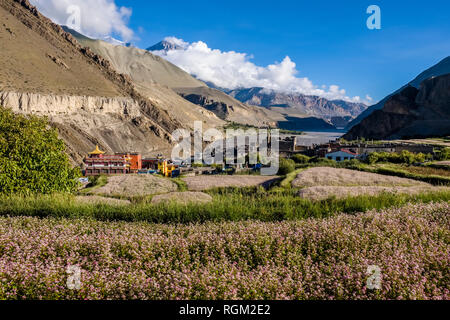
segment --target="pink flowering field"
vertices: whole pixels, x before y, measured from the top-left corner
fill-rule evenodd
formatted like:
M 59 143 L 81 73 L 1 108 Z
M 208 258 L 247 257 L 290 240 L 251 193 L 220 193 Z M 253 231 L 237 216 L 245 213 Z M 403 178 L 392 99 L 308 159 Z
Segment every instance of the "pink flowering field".
M 450 257 L 450 203 L 416 205 L 379 212 L 373 211 L 357 215 L 340 215 L 325 219 L 313 219 L 272 223 L 250 221 L 240 222 L 207 223 L 195 225 L 168 225 L 51 218 L 43 219 L 27 217 L 0 217 L 0 299 L 450 299 L 449 261 Z M 81 288 L 68 290 L 66 268 L 71 264 L 81 267 Z M 368 265 L 377 265 L 381 270 L 381 286 L 379 290 L 367 288 Z

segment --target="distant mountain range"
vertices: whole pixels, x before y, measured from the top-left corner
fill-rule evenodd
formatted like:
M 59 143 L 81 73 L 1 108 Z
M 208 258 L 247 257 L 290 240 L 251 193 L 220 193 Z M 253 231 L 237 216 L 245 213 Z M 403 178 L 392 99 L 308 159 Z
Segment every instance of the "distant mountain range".
M 349 121 L 357 116 L 368 107 L 362 103 L 353 103 L 341 100 L 329 100 L 316 96 L 312 96 L 296 93 L 285 93 L 263 88 L 249 88 L 227 91 L 229 95 L 247 104 L 261 106 L 289 117 L 314 117 L 323 119 L 338 127 L 344 127 Z
M 316 96 L 310 96 L 298 93 L 289 93 L 279 92 L 263 88 L 251 88 L 231 89 L 219 87 L 210 81 L 205 83 L 212 89 L 221 91 L 234 98 L 245 105 L 262 107 L 271 111 L 272 119 L 282 117 L 284 117 L 283 123 L 292 122 L 289 126 L 295 129 L 296 125 L 298 130 L 313 130 L 316 124 L 316 130 L 320 130 L 324 127 L 331 128 L 336 127 L 343 128 L 363 111 L 368 107 L 362 103 L 353 103 L 341 100 L 336 100 L 332 101 Z M 191 88 L 189 94 L 182 92 L 178 92 L 182 95 L 189 98 L 191 102 L 202 101 L 202 106 L 207 106 L 209 110 L 216 110 L 220 109 L 221 114 L 225 110 L 229 110 L 223 106 L 234 106 L 229 104 L 230 99 L 226 99 L 228 102 L 219 99 L 220 94 L 211 91 L 207 96 L 197 93 L 194 98 L 193 93 Z M 146 49 L 157 54 L 161 52 L 165 52 L 184 49 L 184 47 L 174 42 L 168 40 L 164 40 Z M 273 114 L 280 114 L 275 118 Z M 307 124 L 309 120 L 312 124 Z M 298 122 L 297 119 L 303 119 Z M 202 89 L 203 93 L 206 89 Z M 214 99 L 210 98 L 214 95 Z
M 97 54 L 109 60 L 114 68 L 120 72 L 130 76 L 139 91 L 150 99 L 157 101 L 172 118 L 176 119 L 186 127 L 192 127 L 195 121 L 201 121 L 205 127 L 216 127 L 225 125 L 224 120 L 250 125 L 277 127 L 277 122 L 286 120 L 282 115 L 259 107 L 246 105 L 229 96 L 224 92 L 208 87 L 204 82 L 200 81 L 173 64 L 149 51 L 136 48 L 113 45 L 104 41 L 88 38 L 69 28 L 64 29 L 69 32 L 84 46 L 88 47 Z M 166 47 L 164 41 L 153 48 Z
M 0 36 L 1 40 L 0 61 L 0 105 L 21 113 L 35 114 L 48 117 L 50 124 L 58 129 L 60 137 L 66 141 L 67 151 L 74 163 L 80 163 L 83 156 L 97 145 L 107 152 L 137 151 L 148 157 L 161 153 L 170 154 L 173 144 L 171 134 L 174 130 L 182 128 L 191 129 L 194 121 L 201 121 L 205 128 L 221 128 L 229 121 L 257 126 L 267 126 L 298 130 L 329 130 L 343 126 L 365 109 L 364 105 L 337 100 L 331 101 L 320 97 L 282 93 L 260 88 L 253 88 L 229 90 L 202 82 L 161 57 L 112 38 L 105 39 L 112 43 L 88 38 L 76 32 L 53 23 L 26 0 L 0 1 Z M 386 99 L 382 106 L 349 132 L 348 137 L 398 137 L 424 135 L 449 134 L 450 78 L 441 74 L 450 72 L 450 57 L 426 71 L 405 87 Z M 164 41 L 148 49 L 172 50 L 176 44 Z

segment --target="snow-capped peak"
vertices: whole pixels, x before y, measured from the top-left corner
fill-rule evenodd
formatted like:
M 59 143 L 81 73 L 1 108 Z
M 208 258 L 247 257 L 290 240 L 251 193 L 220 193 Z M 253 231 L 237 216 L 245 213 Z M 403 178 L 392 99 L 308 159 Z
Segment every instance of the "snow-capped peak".
M 163 51 L 165 52 L 173 50 L 181 50 L 186 48 L 189 44 L 183 40 L 175 37 L 166 37 L 164 40 L 146 49 L 149 51 Z
M 111 36 L 106 36 L 102 38 L 102 40 L 111 44 L 116 45 L 127 47 L 131 47 L 131 43 L 127 43 L 120 40 L 116 39 Z

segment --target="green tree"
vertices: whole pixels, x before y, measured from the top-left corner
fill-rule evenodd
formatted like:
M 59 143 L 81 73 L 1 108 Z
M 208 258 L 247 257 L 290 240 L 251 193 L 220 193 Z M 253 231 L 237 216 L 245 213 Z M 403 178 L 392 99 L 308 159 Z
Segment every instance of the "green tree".
M 415 155 L 412 153 L 406 150 L 403 150 L 401 154 L 402 163 L 409 164 L 413 164 L 415 161 Z
M 14 114 L 11 110 L 0 107 L 0 194 L 22 193 L 20 194 L 39 193 L 47 194 L 57 192 L 70 192 L 74 190 L 78 183 L 76 179 L 79 175 L 78 169 L 73 169 L 65 152 L 65 143 L 59 139 L 57 131 L 49 126 L 48 121 L 44 118 Z

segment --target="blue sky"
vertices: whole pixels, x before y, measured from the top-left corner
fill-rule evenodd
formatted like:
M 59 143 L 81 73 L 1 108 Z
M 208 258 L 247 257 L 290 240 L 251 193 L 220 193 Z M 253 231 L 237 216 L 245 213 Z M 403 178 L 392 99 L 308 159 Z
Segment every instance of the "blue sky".
M 323 85 L 339 84 L 351 96 L 358 95 L 363 97 L 367 94 L 378 100 L 412 79 L 419 73 L 450 54 L 450 1 L 287 1 L 243 1 L 206 1 L 202 0 L 180 1 L 132 1 L 116 0 L 117 5 L 133 8 L 129 24 L 139 39 L 134 41 L 137 46 L 145 48 L 168 36 L 175 36 L 188 42 L 203 41 L 211 48 L 227 51 L 233 50 L 253 55 L 253 63 L 264 66 L 282 60 L 288 55 L 297 65 L 300 77 L 308 77 L 314 84 Z M 366 10 L 371 3 L 381 7 L 382 30 L 369 30 L 366 26 L 367 15 Z
M 182 51 L 168 53 L 165 58 L 200 78 L 228 88 L 256 86 L 263 86 L 270 89 L 301 92 L 307 94 L 315 94 L 332 99 L 345 99 L 351 101 L 366 100 L 366 94 L 375 102 L 410 81 L 421 72 L 450 55 L 450 0 L 411 1 L 399 0 L 365 0 L 305 1 L 231 0 L 225 1 L 187 0 L 156 1 L 144 0 L 31 0 L 47 16 L 58 24 L 69 24 L 70 17 L 74 6 L 80 9 L 80 19 L 76 30 L 92 37 L 101 38 L 110 35 L 127 40 L 132 40 L 133 44 L 144 49 L 168 37 L 175 37 L 191 44 Z M 368 7 L 373 4 L 381 7 L 381 30 L 369 30 L 366 25 Z

